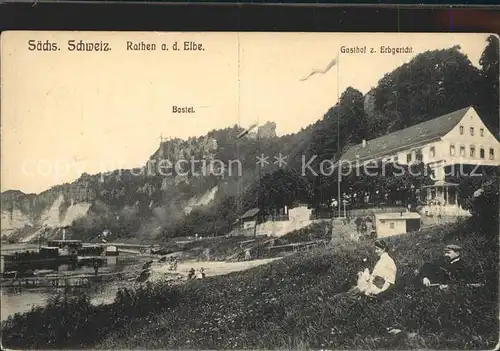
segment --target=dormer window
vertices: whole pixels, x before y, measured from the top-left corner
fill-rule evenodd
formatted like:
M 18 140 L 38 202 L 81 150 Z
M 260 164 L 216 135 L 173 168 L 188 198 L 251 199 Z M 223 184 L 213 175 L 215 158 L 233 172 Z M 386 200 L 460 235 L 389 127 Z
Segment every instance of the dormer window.
M 483 137 L 484 135 L 484 128 L 480 128 L 480 136 Z
M 460 126 L 459 130 L 460 128 L 460 134 L 463 135 L 464 133 L 464 127 L 462 126 Z
M 474 136 L 474 127 L 470 127 L 470 135 L 473 136 Z

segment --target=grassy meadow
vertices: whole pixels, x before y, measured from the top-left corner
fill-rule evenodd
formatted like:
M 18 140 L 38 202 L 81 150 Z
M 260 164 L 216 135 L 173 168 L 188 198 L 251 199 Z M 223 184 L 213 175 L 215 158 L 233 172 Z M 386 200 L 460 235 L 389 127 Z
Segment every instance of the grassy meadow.
M 397 284 L 387 296 L 374 299 L 341 297 L 334 296 L 348 289 L 356 283 L 356 273 L 366 267 L 372 269 L 376 259 L 372 240 L 357 243 L 348 242 L 289 256 L 278 261 L 241 272 L 212 277 L 202 281 L 191 281 L 179 286 L 156 285 L 134 291 L 124 290 L 118 294 L 114 303 L 107 306 L 92 306 L 85 295 L 75 299 L 60 298 L 50 302 L 48 306 L 34 309 L 28 313 L 12 317 L 2 324 L 3 347 L 20 349 L 77 348 L 118 349 L 196 349 L 295 349 L 299 348 L 332 349 L 407 349 L 420 348 L 443 349 L 492 349 L 498 342 L 498 233 L 477 232 L 470 224 L 462 223 L 426 229 L 420 232 L 388 238 L 398 270 Z M 414 285 L 415 275 L 423 263 L 441 255 L 443 246 L 450 243 L 458 243 L 464 247 L 464 258 L 475 272 L 474 281 L 486 283 L 483 287 L 454 287 L 445 292 L 435 288 L 422 289 Z M 395 336 L 387 332 L 389 327 L 403 330 Z

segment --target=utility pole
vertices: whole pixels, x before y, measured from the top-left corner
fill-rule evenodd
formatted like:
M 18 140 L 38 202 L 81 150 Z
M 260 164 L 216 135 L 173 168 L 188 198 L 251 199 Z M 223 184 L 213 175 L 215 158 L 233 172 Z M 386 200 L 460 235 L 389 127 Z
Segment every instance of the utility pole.
M 38 237 L 39 241 L 38 239 L 39 247 L 38 246 L 39 251 L 40 251 L 43 239 L 44 239 L 46 233 L 46 229 L 47 228 L 43 227 L 42 228 L 40 231 L 40 233 Z
M 340 105 L 340 81 L 339 76 L 340 56 L 338 51 L 337 70 L 337 111 L 338 109 L 337 116 L 337 142 L 338 162 L 339 166 L 338 167 L 338 204 L 338 214 L 341 218 L 341 164 L 340 135 L 340 113 L 339 109 Z
M 254 230 L 254 239 L 256 239 L 256 236 L 258 221 L 260 213 L 259 198 L 259 192 L 261 188 L 260 186 L 261 174 L 261 169 L 260 169 L 258 164 L 256 162 L 256 167 L 258 171 L 257 173 L 258 181 L 258 189 L 256 193 L 257 201 L 256 200 L 258 210 L 259 210 L 256 215 L 256 218 Z M 257 134 L 256 139 L 259 151 L 260 151 L 259 138 L 259 120 L 257 117 Z
M 339 207 L 338 212 L 339 218 L 341 214 L 340 200 L 341 194 L 340 195 L 341 190 L 340 161 L 341 154 L 340 145 L 340 114 L 338 110 L 340 99 L 340 86 L 339 71 L 340 55 L 340 51 L 338 48 L 336 58 L 330 61 L 330 63 L 323 69 L 313 69 L 311 73 L 307 76 L 299 80 L 304 81 L 310 77 L 315 74 L 326 74 L 335 64 L 337 67 L 337 152 L 339 156 L 338 169 L 338 204 Z M 335 218 L 335 210 L 333 216 Z
M 256 238 L 256 234 L 258 221 L 259 215 L 258 217 L 259 213 L 257 213 L 255 221 L 254 230 L 254 238 Z

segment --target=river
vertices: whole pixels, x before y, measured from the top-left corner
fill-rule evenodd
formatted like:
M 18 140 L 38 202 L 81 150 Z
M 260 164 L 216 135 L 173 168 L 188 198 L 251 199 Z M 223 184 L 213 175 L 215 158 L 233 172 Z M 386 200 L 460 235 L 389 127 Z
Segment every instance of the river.
M 1 304 L 1 321 L 5 320 L 10 316 L 16 313 L 22 313 L 30 311 L 32 307 L 41 306 L 45 306 L 51 296 L 55 296 L 58 292 L 56 289 L 44 288 L 32 289 L 20 291 L 2 291 Z M 90 296 L 92 304 L 112 303 L 120 286 L 116 284 L 110 285 L 104 285 L 95 286 L 85 289 Z M 67 292 L 70 294 L 74 294 L 74 292 Z
M 46 305 L 50 297 L 57 294 L 64 289 L 50 288 L 33 288 L 20 290 L 17 288 L 7 288 L 1 287 L 1 321 L 6 320 L 11 314 L 29 312 L 32 307 Z M 180 262 L 176 272 L 186 276 L 191 268 L 195 269 L 197 273 L 202 266 L 207 276 L 220 275 L 247 269 L 271 262 L 276 259 L 261 259 L 241 262 L 191 261 Z M 112 303 L 119 289 L 125 287 L 132 287 L 133 283 L 126 280 L 109 283 L 93 284 L 87 288 L 77 288 L 88 293 L 93 304 Z M 141 255 L 122 255 L 115 257 L 107 257 L 107 264 L 98 271 L 102 273 L 123 272 L 132 268 L 139 269 L 145 261 L 150 260 L 151 256 Z M 153 273 L 150 278 L 159 277 L 169 272 L 167 264 L 154 263 L 151 268 Z M 93 274 L 93 267 L 84 267 L 71 271 L 80 273 Z M 60 266 L 58 271 L 63 271 L 69 268 L 66 266 Z M 71 291 L 67 291 L 68 294 L 75 294 L 76 288 Z
M 121 281 L 111 283 L 101 283 L 93 284 L 87 288 L 80 288 L 64 290 L 64 288 L 21 288 L 1 287 L 1 320 L 6 320 L 11 314 L 27 312 L 34 306 L 44 306 L 50 297 L 54 296 L 63 291 L 69 294 L 76 294 L 76 292 L 82 290 L 89 294 L 92 302 L 96 304 L 112 302 L 119 288 L 131 285 L 129 281 Z M 150 258 L 137 255 L 124 255 L 112 257 L 112 256 L 107 257 L 107 264 L 99 269 L 99 273 L 113 273 L 122 272 L 133 266 L 140 266 L 140 263 Z M 90 274 L 94 273 L 93 268 L 84 266 L 76 269 L 71 269 L 72 273 Z M 70 269 L 67 265 L 59 265 L 59 272 L 69 271 Z

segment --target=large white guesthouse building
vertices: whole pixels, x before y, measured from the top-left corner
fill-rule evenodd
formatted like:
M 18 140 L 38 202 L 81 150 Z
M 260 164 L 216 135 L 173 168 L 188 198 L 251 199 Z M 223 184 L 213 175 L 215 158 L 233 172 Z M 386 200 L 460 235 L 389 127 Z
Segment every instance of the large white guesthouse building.
M 484 124 L 473 107 L 468 107 L 445 115 L 381 137 L 367 141 L 348 149 L 342 157 L 340 162 L 357 162 L 361 164 L 372 161 L 395 162 L 404 165 L 410 164 L 419 158 L 433 170 L 435 183 L 420 190 L 421 198 L 425 198 L 425 205 L 421 212 L 434 215 L 438 214 L 454 216 L 467 215 L 469 214 L 459 206 L 456 188 L 457 184 L 445 182 L 446 167 L 455 165 L 455 172 L 457 165 L 500 166 L 500 143 Z

